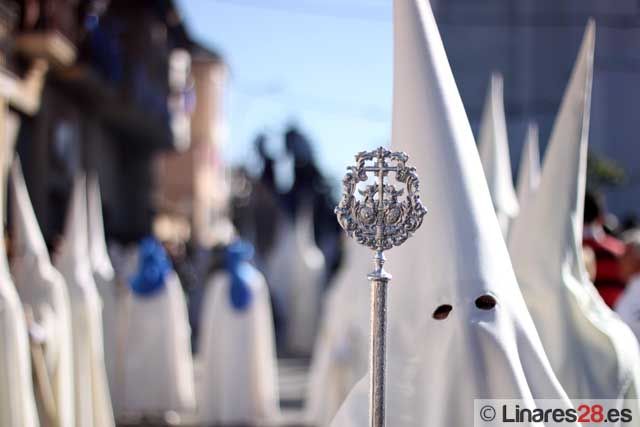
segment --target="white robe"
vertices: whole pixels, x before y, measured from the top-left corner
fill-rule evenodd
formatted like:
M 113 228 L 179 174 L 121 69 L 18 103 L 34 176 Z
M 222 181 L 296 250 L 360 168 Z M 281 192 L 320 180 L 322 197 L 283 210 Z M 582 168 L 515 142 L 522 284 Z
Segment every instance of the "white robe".
M 534 398 L 561 399 L 560 405 L 569 406 L 569 401 L 552 370 L 516 282 L 492 203 L 469 123 L 460 98 L 429 3 L 425 0 L 394 0 L 394 89 L 392 149 L 407 153 L 421 180 L 421 196 L 429 211 L 420 230 L 400 247 L 389 251 L 386 269 L 394 276 L 389 286 L 388 322 L 387 425 L 395 427 L 450 426 L 470 426 L 474 424 L 474 399 L 506 398 L 523 399 L 523 406 L 534 407 Z M 368 376 L 357 383 L 331 424 L 337 426 L 362 426 L 368 423 Z M 450 304 L 451 310 L 445 319 L 434 319 L 433 312 Z M 496 300 L 496 306 L 487 307 L 479 298 Z
M 291 352 L 304 355 L 312 352 L 320 315 L 322 289 L 325 277 L 324 258 L 313 239 L 313 219 L 311 210 L 302 208 L 294 224 L 290 224 L 286 219 L 281 222 L 281 230 L 275 246 L 267 262 L 267 277 L 276 302 L 285 313 L 286 319 L 286 347 Z
M 0 341 L 1 345 L 0 354 L 0 425 L 10 427 L 35 427 L 39 425 L 34 397 L 34 391 L 32 382 L 29 343 L 23 309 L 9 274 L 6 261 L 2 261 L 5 265 L 2 269 L 0 289 Z M 3 253 L 1 256 L 7 258 Z
M 124 355 L 122 351 L 123 317 L 124 313 L 122 309 L 124 292 L 115 274 L 108 252 L 105 240 L 100 190 L 97 177 L 93 177 L 88 182 L 89 253 L 93 275 L 103 306 L 102 314 L 104 345 L 104 356 L 111 398 L 116 414 L 121 403 L 120 395 L 122 388 L 122 367 Z
M 74 367 L 76 425 L 86 427 L 115 427 L 115 422 L 109 392 L 103 352 L 102 305 L 92 273 L 88 257 L 86 202 L 85 178 L 76 178 L 67 215 L 63 242 L 55 260 L 55 267 L 60 271 L 66 282 L 71 305 Z
M 640 379 L 640 350 L 632 332 L 606 305 L 589 279 L 585 269 L 581 243 L 582 235 L 583 203 L 585 190 L 591 90 L 595 41 L 595 23 L 589 22 L 581 48 L 555 122 L 545 158 L 540 185 L 534 198 L 527 201 L 521 214 L 513 225 L 509 242 L 513 264 L 528 307 L 531 313 L 554 371 L 571 399 L 611 399 L 636 398 Z M 634 425 L 640 425 L 640 420 L 634 420 Z
M 249 283 L 253 295 L 250 306 L 243 311 L 236 311 L 230 303 L 230 281 L 228 275 L 223 272 L 215 274 L 209 279 L 205 295 L 202 314 L 201 351 L 202 371 L 201 388 L 199 392 L 199 418 L 202 425 L 235 425 L 239 424 L 276 425 L 279 417 L 279 400 L 277 370 L 277 361 L 275 351 L 273 325 L 268 289 L 262 275 L 256 271 L 255 279 Z
M 627 285 L 624 292 L 619 299 L 616 304 L 615 310 L 621 318 L 632 330 L 639 341 L 640 339 L 640 274 L 633 276 Z
M 188 412 L 195 408 L 194 373 L 190 342 L 191 332 L 188 320 L 185 296 L 177 274 L 171 272 L 166 279 L 165 287 L 153 294 L 145 296 L 130 293 L 127 298 L 126 311 L 124 378 L 122 401 L 122 413 L 137 415 L 160 416 L 169 411 Z
M 367 371 L 369 348 L 369 321 L 370 317 L 369 302 L 371 285 L 366 276 L 373 270 L 372 252 L 351 239 L 347 239 L 343 265 L 325 298 L 319 333 L 315 345 L 311 364 L 307 397 L 305 408 L 307 421 L 311 424 L 320 426 L 329 424 L 350 391 L 357 382 Z
M 18 159 L 15 160 L 11 175 L 11 187 L 13 191 L 13 222 L 12 245 L 14 254 L 11 264 L 11 270 L 18 293 L 25 307 L 30 307 L 34 320 L 45 331 L 43 347 L 47 373 L 52 387 L 57 419 L 49 420 L 41 401 L 37 399 L 42 425 L 75 426 L 73 360 L 73 349 L 71 325 L 71 310 L 65 282 L 60 273 L 53 268 L 31 204 Z
M 495 210 L 504 236 L 508 234 L 510 223 L 517 215 L 519 210 L 518 202 L 513 184 L 504 107 L 503 90 L 503 77 L 495 72 L 491 77 L 480 128 L 478 147 L 482 164 Z
M 39 427 L 32 380 L 30 350 L 24 311 L 10 275 L 6 252 L 4 239 L 0 239 L 0 426 L 7 427 Z M 17 118 L 8 114 L 4 108 L 0 112 L 6 116 L 0 119 L 0 123 L 6 126 L 1 133 L 6 138 L 0 149 L 0 226 L 4 227 L 6 175 L 8 164 L 18 126 Z

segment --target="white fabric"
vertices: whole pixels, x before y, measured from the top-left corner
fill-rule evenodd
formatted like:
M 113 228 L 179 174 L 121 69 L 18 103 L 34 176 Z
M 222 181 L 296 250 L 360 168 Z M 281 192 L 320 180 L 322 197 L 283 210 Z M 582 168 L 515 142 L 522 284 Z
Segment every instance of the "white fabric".
M 10 427 L 35 427 L 39 426 L 32 381 L 29 345 L 25 320 L 23 309 L 10 276 L 5 254 L 3 252 L 0 269 L 0 342 L 2 346 L 0 350 L 0 425 Z
M 530 123 L 528 127 L 524 145 L 520 161 L 517 185 L 517 193 L 519 206 L 523 206 L 526 200 L 533 196 L 539 185 L 541 172 L 538 137 L 538 126 L 534 123 Z
M 13 255 L 11 265 L 11 270 L 19 296 L 23 304 L 31 310 L 34 320 L 45 332 L 43 346 L 47 371 L 53 390 L 57 413 L 56 426 L 75 426 L 73 360 L 73 349 L 71 325 L 71 310 L 66 285 L 61 275 L 53 267 L 31 203 L 18 158 L 16 158 L 11 172 L 12 206 L 12 241 Z M 38 401 L 43 425 L 47 425 L 42 403 Z
M 122 323 L 123 318 L 122 305 L 122 293 L 109 256 L 106 245 L 102 211 L 102 205 L 99 185 L 97 177 L 93 175 L 88 182 L 88 203 L 89 253 L 93 274 L 97 289 L 102 301 L 103 309 L 102 313 L 104 346 L 104 356 L 111 398 L 114 407 L 118 409 L 121 401 L 119 395 L 122 387 L 121 368 L 123 355 L 121 351 Z
M 471 130 L 428 2 L 423 0 L 395 0 L 394 98 L 392 148 L 409 153 L 411 165 L 416 167 L 421 180 L 422 198 L 429 210 L 421 229 L 403 245 L 389 252 L 388 270 L 394 276 L 389 288 L 389 326 L 387 396 L 387 425 L 396 427 L 411 426 L 473 426 L 473 403 L 475 398 L 506 398 L 523 399 L 527 405 L 533 405 L 531 398 L 567 399 L 552 371 L 518 288 L 492 204 Z M 334 426 L 363 426 L 367 424 L 368 400 L 368 377 L 364 377 L 355 387 L 333 421 Z M 480 310 L 474 303 L 479 296 L 494 296 L 498 303 L 492 310 Z M 445 320 L 435 320 L 431 314 L 441 304 L 449 304 L 454 308 Z
M 478 147 L 482 164 L 495 210 L 504 236 L 507 235 L 511 220 L 517 216 L 519 209 L 518 202 L 513 184 L 503 98 L 503 77 L 495 72 L 491 77 L 480 126 Z
M 124 381 L 122 401 L 122 411 L 128 414 L 160 416 L 169 411 L 189 411 L 195 409 L 195 393 L 193 363 L 190 343 L 191 335 L 184 293 L 178 277 L 174 271 L 166 279 L 165 287 L 151 295 L 141 296 L 130 292 L 126 306 L 126 329 L 125 344 Z
M 617 399 L 636 396 L 640 356 L 637 343 L 631 330 L 607 307 L 591 283 L 585 270 L 581 244 L 591 93 L 595 39 L 595 24 L 591 21 L 587 27 L 579 53 L 553 128 L 543 167 L 540 185 L 535 197 L 527 201 L 511 231 L 510 246 L 513 264 L 528 307 L 535 322 L 552 367 L 571 399 Z
M 631 328 L 638 340 L 640 340 L 640 275 L 635 275 L 628 283 L 623 294 L 621 295 L 616 304 L 615 310 L 626 324 Z
M 199 392 L 199 411 L 201 425 L 254 425 L 275 424 L 279 416 L 279 400 L 277 370 L 273 325 L 269 295 L 264 278 L 256 271 L 255 279 L 249 283 L 253 296 L 250 307 L 243 311 L 236 311 L 230 303 L 230 277 L 225 273 L 214 274 L 208 281 L 202 312 L 201 352 L 202 370 L 201 388 Z
M 88 253 L 88 244 L 86 182 L 84 177 L 76 177 L 74 184 L 65 225 L 64 238 L 54 263 L 64 278 L 67 285 L 71 306 L 71 316 L 74 364 L 76 425 L 84 427 L 111 427 L 115 425 L 109 392 L 103 353 L 102 305 L 92 274 Z
M 304 207 L 300 211 L 294 224 L 290 224 L 286 219 L 282 221 L 277 242 L 267 262 L 267 277 L 275 299 L 280 309 L 284 310 L 286 318 L 286 346 L 289 351 L 300 354 L 311 354 L 319 321 L 322 289 L 325 277 L 324 258 L 321 252 L 317 247 L 313 238 L 313 214 L 311 209 Z
M 370 332 L 368 327 L 370 316 L 369 304 L 370 284 L 366 277 L 373 269 L 372 252 L 359 244 L 353 239 L 347 238 L 345 244 L 345 252 L 343 265 L 325 297 L 320 329 L 316 341 L 311 365 L 305 412 L 309 424 L 321 426 L 328 425 L 344 400 L 357 381 L 366 374 Z
M 24 312 L 9 271 L 4 239 L 0 239 L 0 426 L 7 427 L 38 427 L 39 425 L 32 382 L 30 352 Z M 12 130 L 17 130 L 17 119 L 8 120 L 11 115 L 0 119 L 7 127 L 2 131 L 6 139 L 0 150 L 1 154 L 0 163 L 0 225 L 4 227 L 4 215 L 7 159 L 15 134 Z M 0 114 L 8 114 L 3 110 Z

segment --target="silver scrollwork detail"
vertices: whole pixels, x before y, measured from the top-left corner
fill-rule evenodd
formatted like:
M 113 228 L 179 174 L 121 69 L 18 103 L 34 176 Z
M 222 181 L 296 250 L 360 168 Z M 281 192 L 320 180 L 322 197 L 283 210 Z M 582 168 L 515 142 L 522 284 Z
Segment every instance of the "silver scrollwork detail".
M 415 168 L 407 166 L 408 156 L 401 152 L 393 152 L 381 147 L 373 151 L 358 153 L 355 157 L 357 165 L 347 167 L 348 171 L 343 180 L 343 194 L 339 204 L 335 209 L 339 224 L 351 237 L 355 237 L 358 242 L 374 250 L 383 251 L 402 244 L 419 228 L 427 211 L 420 199 L 419 190 L 419 179 Z M 389 173 L 394 173 L 397 181 L 404 184 L 404 188 L 399 189 L 389 182 Z M 359 184 L 368 181 L 369 173 L 375 175 L 377 182 L 364 186 L 364 189 L 358 189 Z M 356 190 L 362 197 L 356 198 Z

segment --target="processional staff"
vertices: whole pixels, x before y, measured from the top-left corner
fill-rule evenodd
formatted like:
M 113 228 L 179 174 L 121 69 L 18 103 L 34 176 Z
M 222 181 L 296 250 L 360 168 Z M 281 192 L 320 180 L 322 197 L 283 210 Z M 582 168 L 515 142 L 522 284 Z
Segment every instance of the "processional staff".
M 374 270 L 367 276 L 372 285 L 371 290 L 370 405 L 370 426 L 375 427 L 383 427 L 385 423 L 386 333 L 387 325 L 387 288 L 392 276 L 383 269 L 385 260 L 384 251 L 403 244 L 421 225 L 423 218 L 427 211 L 421 202 L 419 195 L 419 181 L 415 168 L 407 166 L 408 156 L 401 152 L 393 152 L 381 147 L 374 151 L 358 153 L 355 157 L 357 166 L 348 166 L 348 171 L 343 181 L 343 194 L 340 202 L 335 211 L 339 223 L 344 230 L 359 243 L 375 251 L 374 260 Z M 358 188 L 358 184 L 369 181 L 369 172 L 374 175 L 375 183 L 366 185 L 363 190 Z M 397 189 L 390 181 L 390 173 L 395 173 L 396 182 L 404 184 L 404 188 Z

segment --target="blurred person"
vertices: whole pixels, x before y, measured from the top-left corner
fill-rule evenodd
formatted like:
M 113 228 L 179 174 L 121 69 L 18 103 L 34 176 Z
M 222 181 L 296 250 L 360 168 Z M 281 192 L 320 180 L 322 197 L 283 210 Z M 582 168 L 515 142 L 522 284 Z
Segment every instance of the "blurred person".
M 620 262 L 621 275 L 627 284 L 625 290 L 618 300 L 615 309 L 620 316 L 631 328 L 639 340 L 640 338 L 640 230 L 631 230 L 623 235 L 623 240 L 626 245 L 626 250 Z
M 200 358 L 202 367 L 198 403 L 200 425 L 270 425 L 276 423 L 280 414 L 274 330 L 268 289 L 263 276 L 252 264 L 253 246 L 237 238 L 217 253 L 221 259 L 207 280 L 201 315 Z
M 121 410 L 124 415 L 144 416 L 150 419 L 163 420 L 167 412 L 188 413 L 195 409 L 194 375 L 190 339 L 191 335 L 184 292 L 177 275 L 170 262 L 163 246 L 154 237 L 146 237 L 139 244 L 137 258 L 137 270 L 133 276 L 129 278 L 130 293 L 127 298 L 125 319 L 126 323 L 124 343 L 124 382 L 122 394 Z
M 640 409 L 636 397 L 640 391 L 640 349 L 631 331 L 604 302 L 589 279 L 583 261 L 581 221 L 587 171 L 587 155 L 596 34 L 595 22 L 591 19 L 587 25 L 577 58 L 553 125 L 544 161 L 540 184 L 535 196 L 525 207 L 512 226 L 509 243 L 512 264 L 522 293 L 554 372 L 569 397 L 573 399 L 614 399 L 617 405 L 628 405 L 634 412 Z
M 77 176 L 74 181 L 65 223 L 64 235 L 54 261 L 55 267 L 60 271 L 66 282 L 70 299 L 74 365 L 76 425 L 86 427 L 113 427 L 115 424 L 104 359 L 103 338 L 102 303 L 93 274 L 89 256 L 87 214 L 87 190 L 85 177 Z
M 267 260 L 266 271 L 267 280 L 280 315 L 283 320 L 278 337 L 279 348 L 293 355 L 307 356 L 311 353 L 316 335 L 319 321 L 322 292 L 326 278 L 325 261 L 322 253 L 315 244 L 313 232 L 313 217 L 311 206 L 307 205 L 297 210 L 293 222 L 286 216 L 281 217 L 278 224 L 279 230 L 274 247 Z
M 31 320 L 42 332 L 40 339 L 43 359 L 35 362 L 45 362 L 38 372 L 48 378 L 39 378 L 37 382 L 42 388 L 44 382 L 50 384 L 53 401 L 48 403 L 42 393 L 35 393 L 42 426 L 75 426 L 73 350 L 70 301 L 65 282 L 60 273 L 52 266 L 48 251 L 34 212 L 24 179 L 19 159 L 16 157 L 11 171 L 12 209 L 12 247 L 11 270 L 18 293 L 23 303 L 31 311 Z
M 598 193 L 586 192 L 584 203 L 584 220 L 583 245 L 589 247 L 594 251 L 596 259 L 596 278 L 594 283 L 598 291 L 609 307 L 613 307 L 624 290 L 625 284 L 620 275 L 619 261 L 624 252 L 624 244 L 620 241 L 606 232 L 604 226 L 606 216 L 602 199 Z
M 495 212 L 469 122 L 457 88 L 429 2 L 425 0 L 394 0 L 394 68 L 392 150 L 407 152 L 421 180 L 421 197 L 429 209 L 422 228 L 402 245 L 390 251 L 388 265 L 393 278 L 389 287 L 386 424 L 395 427 L 451 426 L 460 427 L 474 425 L 473 401 L 480 398 L 524 399 L 533 407 L 533 399 L 557 399 L 557 405 L 568 408 L 571 404 L 551 368 L 518 286 Z M 331 424 L 336 427 L 365 426 L 369 416 L 369 375 L 358 381 Z M 365 300 L 353 304 L 369 304 Z

